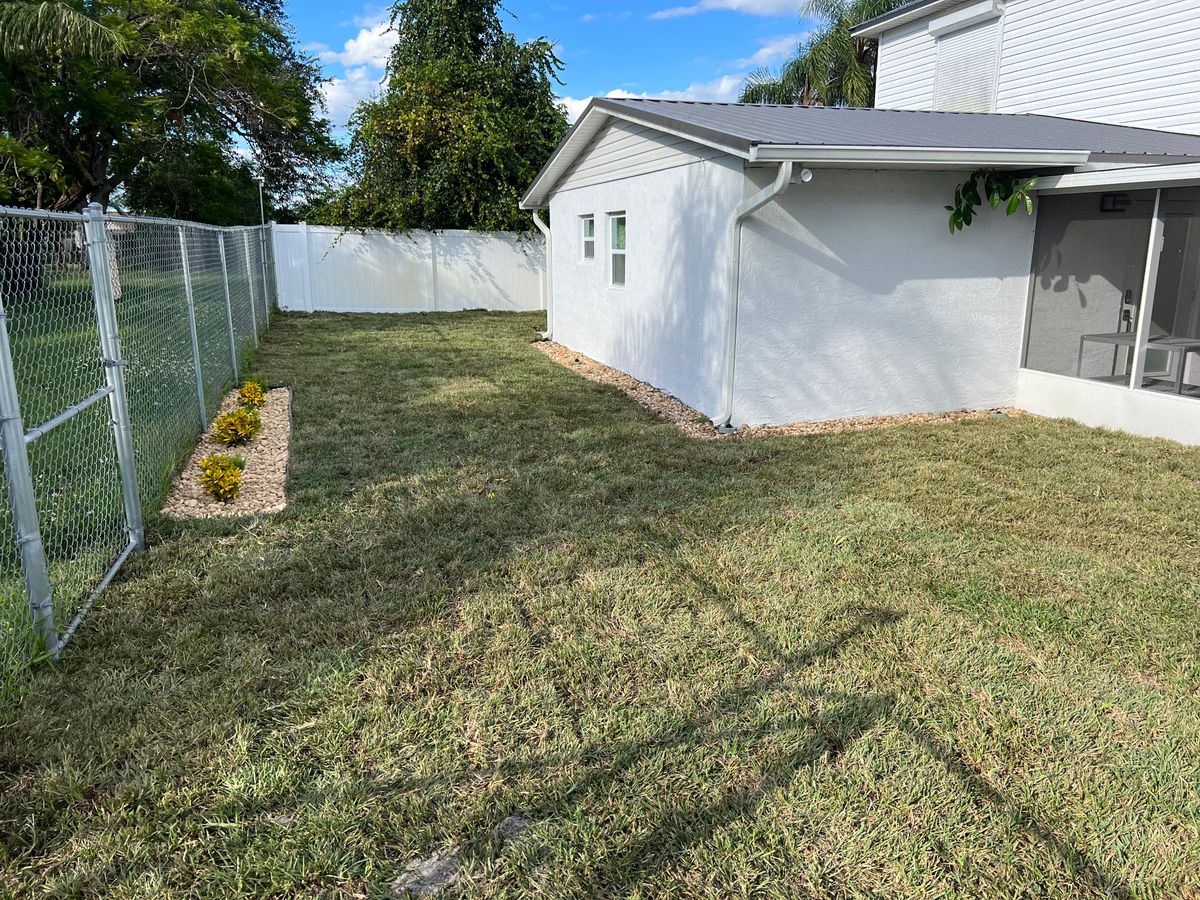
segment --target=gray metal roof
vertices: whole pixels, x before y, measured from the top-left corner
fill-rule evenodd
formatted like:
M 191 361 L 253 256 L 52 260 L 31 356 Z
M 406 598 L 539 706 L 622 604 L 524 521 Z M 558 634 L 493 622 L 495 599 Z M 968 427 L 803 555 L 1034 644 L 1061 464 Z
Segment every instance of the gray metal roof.
M 1088 150 L 1093 162 L 1107 160 L 1136 161 L 1200 158 L 1200 136 L 1189 135 L 1034 114 L 994 114 L 723 103 L 637 99 L 604 99 L 595 101 L 596 108 L 633 112 L 641 122 L 663 125 L 675 133 L 747 152 L 753 147 L 762 145 L 1022 150 Z
M 625 120 L 689 139 L 752 162 L 795 160 L 809 165 L 948 169 L 990 166 L 1015 170 L 1071 170 L 1086 163 L 1161 164 L 1200 161 L 1200 136 L 1033 114 L 995 114 L 767 105 L 668 100 L 595 98 L 549 159 L 522 200 L 523 208 L 542 208 L 556 184 L 611 119 Z

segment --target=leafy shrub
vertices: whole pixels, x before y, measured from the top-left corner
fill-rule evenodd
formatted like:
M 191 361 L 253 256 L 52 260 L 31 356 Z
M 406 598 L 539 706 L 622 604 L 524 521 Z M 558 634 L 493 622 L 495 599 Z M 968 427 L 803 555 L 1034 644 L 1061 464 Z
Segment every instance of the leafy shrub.
M 265 386 L 259 379 L 247 379 L 240 388 L 238 396 L 240 405 L 244 407 L 259 408 L 265 406 Z
M 262 422 L 259 412 L 253 408 L 242 407 L 218 416 L 213 425 L 212 436 L 217 443 L 228 446 L 247 442 L 257 434 L 262 428 Z
M 212 454 L 201 459 L 198 464 L 201 471 L 200 481 L 203 488 L 211 495 L 222 502 L 229 503 L 235 499 L 240 489 L 244 465 L 244 459 L 238 455 L 233 457 L 220 454 Z

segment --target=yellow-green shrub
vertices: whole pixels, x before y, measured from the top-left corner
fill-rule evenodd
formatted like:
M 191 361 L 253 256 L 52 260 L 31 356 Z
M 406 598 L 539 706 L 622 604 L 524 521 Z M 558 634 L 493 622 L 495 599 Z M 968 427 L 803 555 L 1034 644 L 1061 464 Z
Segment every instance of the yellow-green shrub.
M 259 408 L 265 406 L 265 389 L 261 382 L 254 380 L 247 380 L 241 386 L 238 397 L 240 405 L 244 407 Z
M 226 446 L 240 444 L 250 440 L 262 429 L 261 417 L 256 409 L 242 407 L 218 416 L 212 427 L 212 438 L 218 443 Z
M 232 502 L 236 497 L 240 489 L 244 464 L 242 457 L 232 457 L 220 454 L 212 454 L 203 458 L 199 462 L 201 486 L 211 495 L 222 502 Z

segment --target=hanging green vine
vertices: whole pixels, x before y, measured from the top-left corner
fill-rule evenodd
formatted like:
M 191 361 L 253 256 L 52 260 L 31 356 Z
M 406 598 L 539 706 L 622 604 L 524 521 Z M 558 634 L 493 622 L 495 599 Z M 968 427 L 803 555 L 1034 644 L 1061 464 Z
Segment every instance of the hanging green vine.
M 974 171 L 965 182 L 956 188 L 953 205 L 944 207 L 950 212 L 949 227 L 952 234 L 962 230 L 972 224 L 977 210 L 986 201 L 993 210 L 1005 205 L 1006 215 L 1013 216 L 1023 207 L 1028 215 L 1032 215 L 1034 206 L 1030 192 L 1036 187 L 1037 177 L 1026 179 L 1009 172 L 1002 172 L 988 167 Z

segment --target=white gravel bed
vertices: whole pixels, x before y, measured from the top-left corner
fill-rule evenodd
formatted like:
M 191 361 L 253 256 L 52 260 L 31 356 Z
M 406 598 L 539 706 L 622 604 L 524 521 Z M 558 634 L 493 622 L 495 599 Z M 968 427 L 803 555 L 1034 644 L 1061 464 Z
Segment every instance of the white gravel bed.
M 287 506 L 285 487 L 291 426 L 290 415 L 290 389 L 277 388 L 266 392 L 266 404 L 260 410 L 263 427 L 259 434 L 245 444 L 229 447 L 217 444 L 208 432 L 202 435 L 199 444 L 178 478 L 163 509 L 165 515 L 176 518 L 236 517 L 279 512 Z M 213 453 L 244 457 L 245 463 L 240 490 L 235 500 L 229 503 L 218 500 L 206 492 L 200 483 L 199 460 Z M 219 413 L 231 411 L 237 407 L 237 388 L 224 397 Z

